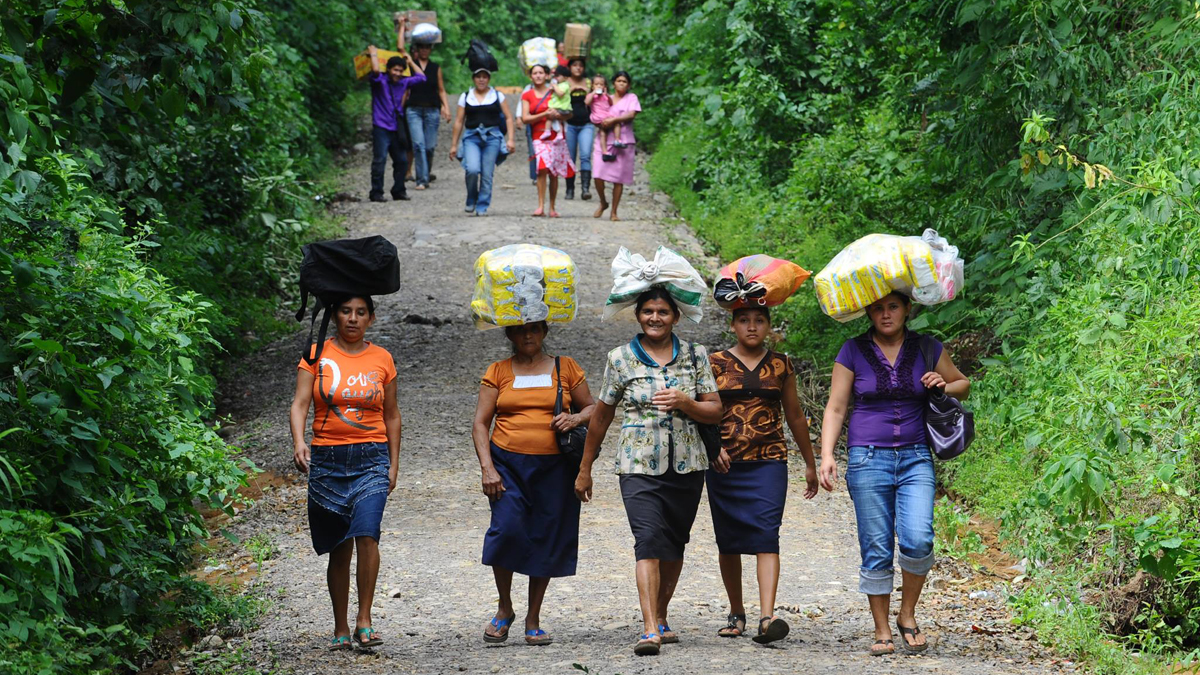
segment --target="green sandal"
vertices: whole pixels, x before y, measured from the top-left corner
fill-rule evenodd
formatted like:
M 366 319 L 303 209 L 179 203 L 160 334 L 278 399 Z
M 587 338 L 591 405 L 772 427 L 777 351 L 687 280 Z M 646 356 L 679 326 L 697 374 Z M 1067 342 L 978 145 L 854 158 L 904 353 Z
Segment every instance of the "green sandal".
M 355 634 L 355 643 L 358 648 L 363 649 L 377 646 L 383 644 L 383 641 L 372 627 L 364 627 L 356 629 Z
M 352 649 L 353 647 L 350 636 L 334 636 L 328 648 L 331 651 L 339 651 Z

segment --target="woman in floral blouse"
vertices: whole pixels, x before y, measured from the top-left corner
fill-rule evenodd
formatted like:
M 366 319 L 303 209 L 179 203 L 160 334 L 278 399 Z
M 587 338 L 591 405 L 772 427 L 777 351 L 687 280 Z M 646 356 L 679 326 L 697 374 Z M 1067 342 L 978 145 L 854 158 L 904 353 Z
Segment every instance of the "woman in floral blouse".
M 581 501 L 590 501 L 593 484 L 591 470 L 609 426 L 613 422 L 618 402 L 625 401 L 616 466 L 626 511 L 635 540 L 636 576 L 644 627 L 634 652 L 640 655 L 658 655 L 661 644 L 679 641 L 667 623 L 667 609 L 682 569 L 685 548 L 697 510 L 709 462 L 696 423 L 715 424 L 721 421 L 722 407 L 705 347 L 679 340 L 672 332 L 682 313 L 666 289 L 654 287 L 637 297 L 636 315 L 643 332 L 608 354 L 601 393 L 591 420 L 575 491 Z M 730 463 L 724 449 L 714 464 L 717 471 L 727 471 Z

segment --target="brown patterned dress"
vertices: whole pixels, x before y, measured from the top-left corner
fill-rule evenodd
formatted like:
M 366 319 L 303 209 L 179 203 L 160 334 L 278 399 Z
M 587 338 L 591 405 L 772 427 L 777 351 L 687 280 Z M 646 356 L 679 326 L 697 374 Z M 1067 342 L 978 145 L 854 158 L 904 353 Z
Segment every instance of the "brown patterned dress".
M 770 350 L 753 371 L 728 349 L 709 355 L 724 409 L 721 427 L 723 446 L 733 461 L 787 460 L 787 447 L 784 435 L 781 399 L 785 380 L 795 372 L 792 362 L 786 354 Z
M 724 409 L 721 429 L 724 448 L 733 460 L 729 472 L 722 474 L 710 469 L 706 476 L 710 508 L 719 552 L 724 555 L 739 554 L 779 553 L 779 537 L 788 486 L 787 449 L 783 427 L 782 396 L 787 379 L 796 371 L 787 355 L 769 350 L 757 367 L 751 369 L 728 350 L 712 353 L 710 358 Z

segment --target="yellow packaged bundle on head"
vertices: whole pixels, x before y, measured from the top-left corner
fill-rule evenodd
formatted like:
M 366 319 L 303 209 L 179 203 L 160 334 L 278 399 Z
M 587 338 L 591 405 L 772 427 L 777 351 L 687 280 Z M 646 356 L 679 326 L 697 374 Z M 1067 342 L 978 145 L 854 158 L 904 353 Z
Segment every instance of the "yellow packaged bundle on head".
M 577 271 L 569 255 L 560 250 L 529 244 L 514 244 L 483 252 L 476 261 L 475 268 L 476 283 L 471 305 L 471 310 L 477 327 L 484 329 L 500 326 L 510 326 L 541 321 L 565 323 L 574 319 L 577 307 L 576 292 Z
M 913 296 L 914 290 L 936 286 L 939 279 L 933 251 L 929 243 L 920 238 L 881 234 L 871 234 L 857 240 L 838 253 L 829 264 L 816 275 L 814 282 L 820 306 L 826 314 L 839 321 L 848 321 L 864 314 L 867 306 L 896 290 Z

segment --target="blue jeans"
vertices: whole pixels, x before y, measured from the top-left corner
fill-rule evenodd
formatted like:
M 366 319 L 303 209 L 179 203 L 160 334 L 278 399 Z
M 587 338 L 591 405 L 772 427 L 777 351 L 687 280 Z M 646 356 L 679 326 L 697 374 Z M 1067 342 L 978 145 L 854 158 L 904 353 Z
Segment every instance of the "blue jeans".
M 493 184 L 493 176 L 497 159 L 504 141 L 504 135 L 497 126 L 465 130 L 462 140 L 462 165 L 466 173 L 467 207 L 473 207 L 478 214 L 486 213 L 491 201 Z
M 527 139 L 529 172 L 530 179 L 536 181 L 537 177 L 537 161 L 534 156 L 533 139 L 533 129 L 532 125 L 525 125 Z
M 596 132 L 596 127 L 591 124 L 577 126 L 570 124 L 566 124 L 566 138 L 569 155 L 579 171 L 592 171 L 592 152 L 594 139 Z
M 378 126 L 373 126 L 372 138 L 373 142 L 373 160 L 371 166 L 371 198 L 383 196 L 384 177 L 387 159 L 390 154 L 393 164 L 393 185 L 391 191 L 393 197 L 401 196 L 406 194 L 404 179 L 407 169 L 407 161 L 406 152 L 407 148 L 406 135 L 394 130 L 388 130 Z
M 893 557 L 897 538 L 899 542 L 899 561 L 901 569 L 912 574 L 923 576 L 929 572 L 934 562 L 933 546 L 934 534 L 933 523 L 935 480 L 932 454 L 926 444 L 897 448 L 884 448 L 872 446 L 854 446 L 850 448 L 846 474 L 847 487 L 854 504 L 862 564 L 860 571 L 859 591 L 869 595 L 889 595 L 893 588 Z
M 431 167 L 437 143 L 437 135 L 440 119 L 440 108 L 426 107 L 411 107 L 406 109 L 405 113 L 414 155 L 414 164 L 415 184 L 428 186 Z

